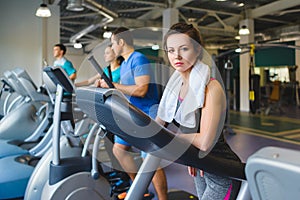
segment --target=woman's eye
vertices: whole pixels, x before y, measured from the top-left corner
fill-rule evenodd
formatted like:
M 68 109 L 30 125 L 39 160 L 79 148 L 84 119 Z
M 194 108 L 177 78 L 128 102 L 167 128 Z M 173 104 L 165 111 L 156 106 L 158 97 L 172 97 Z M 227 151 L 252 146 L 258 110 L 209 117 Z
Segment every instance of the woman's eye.
M 183 47 L 182 46 L 181 51 L 188 51 L 188 48 L 187 47 Z
M 174 50 L 172 49 L 170 49 L 166 52 L 170 53 L 174 53 Z

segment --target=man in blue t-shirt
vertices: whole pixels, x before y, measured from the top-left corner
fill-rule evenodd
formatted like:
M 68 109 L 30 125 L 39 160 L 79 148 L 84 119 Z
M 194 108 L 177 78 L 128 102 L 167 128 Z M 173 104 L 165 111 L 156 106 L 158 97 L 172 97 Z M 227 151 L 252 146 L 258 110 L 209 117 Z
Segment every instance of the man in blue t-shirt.
M 70 79 L 74 82 L 74 81 L 76 78 L 76 69 L 74 68 L 72 63 L 64 57 L 64 56 L 66 52 L 66 47 L 62 44 L 55 44 L 53 50 L 53 54 L 55 58 L 54 66 L 58 66 L 62 68 L 66 72 Z
M 157 89 L 154 83 L 154 75 L 152 71 L 151 66 L 147 58 L 142 54 L 134 50 L 132 33 L 126 27 L 121 27 L 116 29 L 111 38 L 112 49 L 113 49 L 116 55 L 123 56 L 124 60 L 120 67 L 120 83 L 113 83 L 116 89 L 117 89 L 124 93 L 130 102 L 154 119 L 156 117 L 157 105 L 159 102 Z M 132 180 L 135 178 L 137 171 L 137 167 L 132 156 L 129 151 L 132 145 L 115 135 L 115 143 L 113 149 L 113 151 L 119 162 Z M 167 185 L 165 173 L 162 168 L 158 168 L 155 174 L 152 181 L 159 200 L 167 200 Z M 120 199 L 124 199 L 127 193 L 122 193 L 117 197 Z M 108 87 L 104 80 L 101 80 L 101 87 Z

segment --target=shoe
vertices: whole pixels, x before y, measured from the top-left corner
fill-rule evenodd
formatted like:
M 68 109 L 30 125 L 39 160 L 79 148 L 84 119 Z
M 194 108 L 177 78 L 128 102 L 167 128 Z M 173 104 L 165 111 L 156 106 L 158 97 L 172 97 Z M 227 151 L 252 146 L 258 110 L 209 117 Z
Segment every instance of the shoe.
M 151 193 L 148 192 L 144 194 L 144 196 L 143 200 L 150 200 L 155 196 L 153 195 L 155 194 Z M 126 198 L 127 192 L 122 192 L 124 193 L 121 193 L 117 196 L 119 200 L 122 200 Z
M 125 199 L 125 198 L 127 194 L 127 192 L 124 192 L 122 193 L 117 196 L 119 200 Z
M 106 179 L 110 182 L 115 182 L 120 180 L 121 179 L 125 181 L 128 181 L 130 179 L 128 175 L 126 173 L 118 171 L 111 171 L 113 172 L 109 172 L 105 174 Z
M 118 181 L 112 185 L 111 184 L 111 189 L 110 193 L 112 197 L 113 195 L 114 194 L 119 194 L 125 192 L 123 191 L 128 191 L 128 190 L 130 187 L 130 183 L 131 182 L 127 181 L 120 180 Z
M 105 173 L 105 177 L 109 180 L 117 178 L 120 178 L 121 176 L 121 174 L 120 173 L 116 171 L 112 171 L 112 172 Z

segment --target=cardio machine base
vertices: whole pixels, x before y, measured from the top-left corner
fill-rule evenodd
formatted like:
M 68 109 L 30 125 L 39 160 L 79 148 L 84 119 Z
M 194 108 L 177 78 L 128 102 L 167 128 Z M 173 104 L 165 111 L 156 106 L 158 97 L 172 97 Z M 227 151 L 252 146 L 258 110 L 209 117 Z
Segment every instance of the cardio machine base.
M 3 158 L 0 159 L 0 167 L 1 171 L 0 180 L 0 199 L 18 198 L 24 196 L 25 190 L 29 179 L 34 169 L 34 167 L 30 165 L 28 165 L 28 163 L 17 162 L 16 160 L 17 160 L 19 156 L 15 155 L 16 156 L 11 156 Z
M 109 195 L 110 188 L 109 184 L 105 178 L 101 176 L 96 180 L 92 178 L 90 172 L 80 172 L 70 176 L 54 185 L 49 185 L 49 182 L 47 182 L 43 190 L 41 199 L 56 200 L 56 199 L 75 200 L 81 200 L 87 197 L 91 200 L 105 200 L 110 199 L 110 193 Z

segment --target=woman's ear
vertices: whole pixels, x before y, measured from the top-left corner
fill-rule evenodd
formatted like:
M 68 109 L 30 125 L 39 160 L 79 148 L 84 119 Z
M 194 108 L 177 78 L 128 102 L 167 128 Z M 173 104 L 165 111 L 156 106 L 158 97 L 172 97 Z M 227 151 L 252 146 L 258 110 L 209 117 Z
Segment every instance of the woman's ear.
M 123 46 L 125 42 L 124 39 L 119 39 L 119 45 Z

